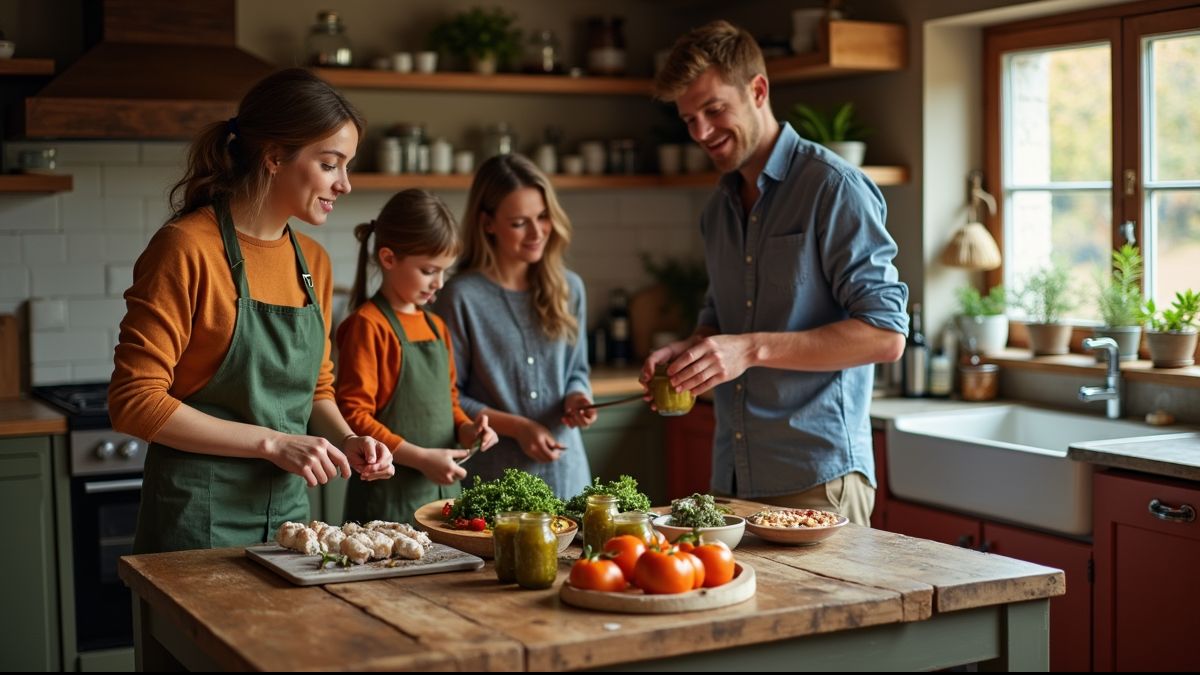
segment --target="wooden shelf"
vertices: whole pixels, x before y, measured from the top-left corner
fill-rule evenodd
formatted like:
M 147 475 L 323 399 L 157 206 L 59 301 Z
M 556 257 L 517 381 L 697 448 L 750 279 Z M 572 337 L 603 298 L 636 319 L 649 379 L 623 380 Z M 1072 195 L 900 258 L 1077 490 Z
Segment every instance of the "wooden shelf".
M 12 59 L 0 59 L 0 76 L 49 76 L 54 74 L 55 64 L 54 59 L 30 58 L 16 58 Z
M 1070 354 L 1034 357 L 1029 350 L 1007 348 L 1001 352 L 987 354 L 983 360 L 1010 369 L 1079 376 L 1084 375 L 1102 380 L 1106 371 L 1106 364 L 1097 363 L 1093 354 Z M 1130 382 L 1144 382 L 1177 387 L 1200 387 L 1200 366 L 1195 365 L 1181 368 L 1154 368 L 1151 361 L 1140 359 L 1120 362 L 1121 377 Z
M 6 174 L 0 176 L 0 193 L 53 193 L 70 191 L 73 187 L 73 180 L 71 175 L 43 174 Z
M 900 70 L 907 66 L 907 28 L 901 24 L 838 20 L 827 22 L 821 49 L 815 52 L 767 60 L 768 76 L 772 84 L 776 84 Z
M 598 95 L 632 95 L 650 97 L 651 79 L 645 78 L 547 75 L 507 74 L 484 75 L 460 72 L 441 72 L 426 74 L 363 69 L 314 68 L 313 72 L 333 86 L 348 89 L 368 89 L 450 91 L 492 93 L 524 93 Z
M 556 174 L 550 177 L 556 189 L 567 190 L 715 187 L 720 175 L 714 172 L 692 174 L 668 175 L 652 174 L 615 175 L 574 175 Z M 355 173 L 350 176 L 353 189 L 369 191 L 395 191 L 416 187 L 429 189 L 468 190 L 473 176 L 465 174 L 437 175 L 429 174 L 403 174 Z M 902 185 L 908 181 L 907 167 L 893 166 L 866 166 L 861 168 L 879 186 Z

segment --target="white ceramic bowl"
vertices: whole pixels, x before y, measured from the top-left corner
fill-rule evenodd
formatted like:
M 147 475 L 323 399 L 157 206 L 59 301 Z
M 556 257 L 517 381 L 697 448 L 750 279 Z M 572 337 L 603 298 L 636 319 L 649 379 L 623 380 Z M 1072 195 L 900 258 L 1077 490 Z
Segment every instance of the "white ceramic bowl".
M 726 526 L 699 528 L 702 542 L 708 540 L 714 539 L 724 542 L 731 550 L 737 547 L 743 536 L 746 526 L 746 522 L 744 518 L 732 515 L 724 515 Z M 656 517 L 653 521 L 654 527 L 666 537 L 673 544 L 681 535 L 691 532 L 694 528 L 674 526 L 670 524 L 670 514 L 666 514 Z
M 7 59 L 12 58 L 15 52 L 15 43 L 7 40 L 0 40 L 0 59 Z

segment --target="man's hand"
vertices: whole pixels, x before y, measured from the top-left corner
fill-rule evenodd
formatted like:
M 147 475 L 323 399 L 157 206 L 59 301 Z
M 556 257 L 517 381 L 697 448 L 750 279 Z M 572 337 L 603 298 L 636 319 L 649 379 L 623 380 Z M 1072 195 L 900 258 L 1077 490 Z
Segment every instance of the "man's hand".
M 671 360 L 667 372 L 673 387 L 678 391 L 690 390 L 695 396 L 713 389 L 717 385 L 740 377 L 751 364 L 754 345 L 747 335 L 714 335 L 696 339 Z

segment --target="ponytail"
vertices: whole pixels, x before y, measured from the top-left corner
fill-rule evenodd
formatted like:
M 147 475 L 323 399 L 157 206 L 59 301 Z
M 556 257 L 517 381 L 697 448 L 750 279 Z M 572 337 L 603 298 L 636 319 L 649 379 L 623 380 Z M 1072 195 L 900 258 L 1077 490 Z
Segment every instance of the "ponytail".
M 366 292 L 367 276 L 367 271 L 371 257 L 371 253 L 368 243 L 371 236 L 375 229 L 375 220 L 357 225 L 354 229 L 354 235 L 359 244 L 359 249 L 354 279 L 350 294 L 348 311 L 353 311 L 367 300 Z

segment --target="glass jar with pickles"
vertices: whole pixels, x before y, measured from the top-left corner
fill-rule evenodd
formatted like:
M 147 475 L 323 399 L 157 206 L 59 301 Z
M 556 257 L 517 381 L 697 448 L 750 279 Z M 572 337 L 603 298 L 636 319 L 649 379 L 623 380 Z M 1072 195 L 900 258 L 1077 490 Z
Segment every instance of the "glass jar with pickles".
M 677 393 L 671 383 L 667 371 L 668 364 L 658 364 L 650 384 L 650 388 L 656 410 L 661 416 L 679 416 L 687 414 L 694 406 L 695 398 L 691 391 L 685 390 Z
M 638 511 L 630 511 L 617 514 L 614 518 L 614 536 L 627 535 L 635 536 L 648 545 L 654 542 L 655 537 L 650 514 Z
M 514 560 L 516 581 L 520 587 L 528 589 L 543 589 L 551 587 L 556 579 L 558 564 L 558 552 L 557 539 L 550 527 L 552 515 L 542 512 L 527 512 L 521 514 L 515 540 Z
M 521 512 L 503 512 L 496 515 L 493 531 L 495 566 L 498 582 L 506 584 L 516 582 L 516 540 Z
M 594 551 L 601 551 L 605 542 L 614 536 L 615 527 L 614 519 L 618 512 L 618 498 L 612 495 L 602 494 L 588 495 L 583 520 L 583 535 L 585 547 L 590 547 Z

